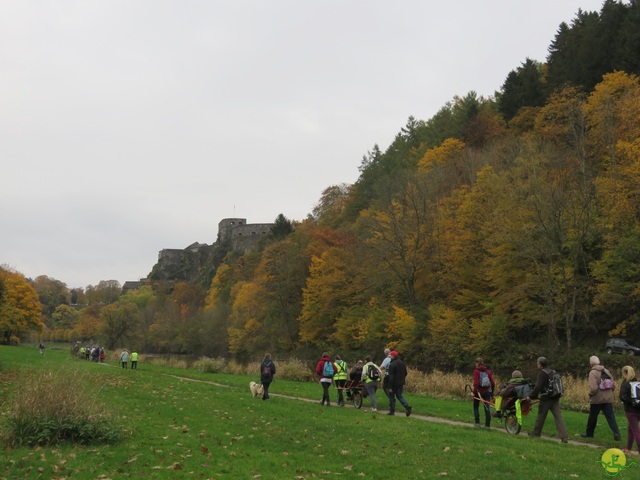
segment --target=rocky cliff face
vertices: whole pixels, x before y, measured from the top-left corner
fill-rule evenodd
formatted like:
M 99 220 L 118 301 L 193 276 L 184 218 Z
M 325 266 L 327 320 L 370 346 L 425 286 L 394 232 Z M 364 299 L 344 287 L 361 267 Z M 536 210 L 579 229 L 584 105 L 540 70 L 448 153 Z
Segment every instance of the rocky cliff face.
M 148 276 L 149 281 L 182 281 L 200 283 L 203 287 L 208 288 L 217 268 L 229 251 L 235 251 L 242 255 L 258 247 L 259 242 L 268 235 L 273 224 L 247 224 L 246 219 L 240 218 L 222 219 L 218 226 L 218 238 L 212 245 L 202 244 L 196 242 L 183 249 L 164 249 L 159 252 L 158 261 Z

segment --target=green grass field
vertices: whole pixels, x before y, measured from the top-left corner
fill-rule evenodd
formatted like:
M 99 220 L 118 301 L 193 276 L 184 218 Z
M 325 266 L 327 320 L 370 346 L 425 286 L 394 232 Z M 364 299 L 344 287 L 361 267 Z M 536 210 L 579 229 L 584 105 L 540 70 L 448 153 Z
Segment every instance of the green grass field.
M 82 446 L 67 444 L 30 448 L 4 448 L 0 463 L 0 479 L 43 479 L 189 478 L 208 479 L 330 479 L 334 478 L 409 479 L 435 478 L 478 479 L 506 478 L 531 479 L 579 478 L 594 479 L 608 477 L 599 461 L 608 448 L 625 446 L 615 441 L 602 415 L 593 442 L 585 445 L 577 435 L 584 431 L 587 415 L 565 411 L 565 418 L 572 440 L 568 445 L 558 443 L 552 417 L 548 418 L 544 432 L 549 438 L 529 438 L 526 434 L 534 422 L 536 410 L 526 417 L 523 434 L 510 436 L 495 420 L 492 429 L 474 429 L 471 402 L 439 400 L 407 394 L 415 414 L 408 418 L 400 411 L 393 418 L 385 415 L 388 403 L 379 392 L 379 413 L 370 412 L 367 398 L 362 409 L 319 406 L 321 388 L 318 384 L 276 380 L 271 387 L 271 400 L 265 402 L 251 396 L 248 386 L 253 376 L 211 374 L 140 364 L 138 371 L 124 370 L 114 363 L 99 364 L 71 359 L 67 350 L 49 348 L 42 358 L 36 348 L 0 346 L 0 395 L 3 431 L 10 413 L 12 394 L 28 372 L 50 370 L 71 374 L 79 371 L 90 387 L 86 402 L 96 402 L 113 415 L 114 425 L 121 433 L 121 440 L 115 444 Z M 618 474 L 617 478 L 640 478 L 640 466 L 634 465 Z M 626 435 L 626 420 L 619 414 L 618 420 L 624 439 Z M 455 424 L 430 421 L 427 417 L 453 420 Z

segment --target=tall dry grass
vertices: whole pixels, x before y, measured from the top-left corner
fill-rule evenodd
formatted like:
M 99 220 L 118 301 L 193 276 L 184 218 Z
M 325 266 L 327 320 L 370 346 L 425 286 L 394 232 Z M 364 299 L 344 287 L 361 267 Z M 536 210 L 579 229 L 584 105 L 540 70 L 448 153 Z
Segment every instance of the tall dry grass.
M 65 370 L 64 372 L 56 371 L 40 372 L 22 372 L 9 400 L 9 416 L 7 430 L 3 432 L 4 441 L 10 445 L 40 445 L 53 444 L 67 440 L 83 444 L 96 442 L 107 443 L 115 441 L 119 438 L 113 415 L 99 400 L 103 387 L 92 382 L 87 382 L 85 377 L 76 370 Z
M 469 391 L 465 387 L 472 384 L 472 374 L 452 373 L 447 373 L 437 370 L 425 373 L 409 367 L 405 391 L 440 399 L 469 399 Z M 258 376 L 260 362 L 253 362 L 245 364 L 232 360 L 228 361 L 222 357 L 213 358 L 202 357 L 189 366 L 186 361 L 175 358 L 158 358 L 150 357 L 146 361 L 151 364 L 183 369 L 192 368 L 202 372 Z M 563 380 L 565 392 L 561 401 L 564 408 L 568 408 L 576 411 L 589 411 L 588 383 L 586 378 L 580 378 L 569 375 L 564 375 Z M 277 371 L 277 378 L 285 380 L 300 381 L 313 381 L 316 377 L 313 368 L 303 361 L 296 358 L 282 361 L 276 361 Z M 498 390 L 509 380 L 495 375 L 496 386 Z M 622 408 L 616 391 L 614 407 Z
M 469 391 L 465 387 L 473 383 L 472 376 L 458 373 L 444 373 L 437 370 L 427 373 L 412 369 L 408 369 L 407 383 L 405 387 L 405 391 L 440 399 L 466 399 L 470 398 Z M 564 375 L 563 380 L 565 391 L 561 401 L 563 407 L 576 411 L 589 412 L 589 390 L 587 378 L 578 378 L 571 375 Z M 495 376 L 496 388 L 499 389 L 509 380 Z M 618 387 L 614 393 L 614 408 L 623 408 L 618 397 Z M 622 382 L 618 381 L 616 387 Z M 535 378 L 531 380 L 535 382 Z

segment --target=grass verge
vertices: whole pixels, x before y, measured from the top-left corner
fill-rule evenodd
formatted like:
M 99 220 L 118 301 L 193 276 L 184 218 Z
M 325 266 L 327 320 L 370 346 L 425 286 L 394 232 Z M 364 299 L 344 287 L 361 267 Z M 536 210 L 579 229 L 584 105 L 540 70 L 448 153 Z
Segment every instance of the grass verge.
M 317 384 L 278 380 L 271 387 L 272 399 L 266 402 L 252 397 L 247 386 L 252 376 L 201 373 L 140 364 L 138 371 L 124 370 L 110 363 L 72 362 L 65 352 L 48 351 L 44 358 L 22 347 L 0 347 L 0 362 L 4 366 L 0 391 L 3 399 L 17 387 L 19 378 L 27 371 L 68 371 L 73 365 L 82 372 L 76 382 L 102 385 L 100 400 L 117 415 L 121 438 L 116 444 L 84 446 L 65 442 L 54 447 L 12 448 L 4 451 L 0 463 L 0 478 L 180 478 L 187 477 L 212 479 L 401 478 L 405 479 L 442 478 L 486 479 L 498 477 L 534 479 L 574 478 L 605 478 L 604 469 L 597 463 L 607 447 L 622 445 L 613 441 L 605 423 L 599 424 L 594 441 L 602 444 L 597 448 L 510 435 L 496 429 L 487 430 L 425 421 L 420 416 L 431 415 L 469 424 L 472 420 L 470 402 L 432 399 L 411 394 L 407 395 L 416 415 L 388 417 L 382 412 L 370 413 L 367 399 L 362 410 L 319 406 L 321 389 Z M 565 419 L 572 435 L 583 431 L 587 415 L 565 411 Z M 3 402 L 1 408 L 4 428 L 10 412 L 8 402 Z M 619 478 L 637 478 L 637 466 L 620 474 Z M 553 421 L 549 418 L 544 433 L 555 433 Z M 379 394 L 379 408 L 384 410 L 389 403 Z M 525 417 L 526 428 L 532 425 L 534 416 Z

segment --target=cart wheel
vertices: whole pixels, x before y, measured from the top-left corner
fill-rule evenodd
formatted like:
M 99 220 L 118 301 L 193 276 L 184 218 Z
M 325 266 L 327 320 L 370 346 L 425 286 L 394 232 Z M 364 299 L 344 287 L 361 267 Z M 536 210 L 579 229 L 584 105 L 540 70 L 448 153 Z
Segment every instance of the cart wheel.
M 352 396 L 353 400 L 354 407 L 358 409 L 360 409 L 362 407 L 363 401 L 362 396 L 360 392 L 354 392 Z
M 504 416 L 505 428 L 507 432 L 515 435 L 519 434 L 521 430 L 521 426 L 518 422 L 515 412 L 509 412 Z

